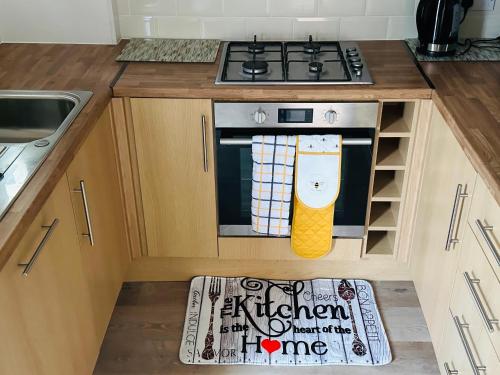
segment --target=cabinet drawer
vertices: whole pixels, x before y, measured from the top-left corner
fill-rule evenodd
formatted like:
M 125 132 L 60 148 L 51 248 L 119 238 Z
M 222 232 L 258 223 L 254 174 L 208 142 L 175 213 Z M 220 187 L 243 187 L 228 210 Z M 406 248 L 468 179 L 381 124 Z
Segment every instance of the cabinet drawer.
M 491 345 L 488 339 L 484 337 L 484 330 L 476 329 L 474 318 L 470 321 L 461 314 L 457 314 L 451 311 L 445 322 L 444 341 L 443 347 L 439 359 L 438 358 L 441 375 L 461 375 L 465 374 L 484 375 L 496 375 L 500 373 L 500 366 L 498 358 Z
M 479 177 L 478 179 L 472 202 L 468 221 L 491 264 L 496 275 L 500 278 L 500 208 L 482 180 Z
M 443 344 L 439 354 L 438 361 L 439 368 L 442 375 L 454 375 L 468 374 L 470 371 L 470 367 L 464 354 L 464 350 L 459 333 L 454 323 L 453 317 L 448 309 L 444 322 L 443 323 L 444 327 L 443 338 Z
M 475 315 L 492 343 L 497 353 L 500 354 L 500 325 L 498 321 L 500 317 L 500 283 L 483 251 L 470 227 L 467 227 L 465 234 L 463 249 L 455 282 L 454 298 L 452 302 L 452 310 L 457 310 L 459 306 L 472 304 L 471 314 Z

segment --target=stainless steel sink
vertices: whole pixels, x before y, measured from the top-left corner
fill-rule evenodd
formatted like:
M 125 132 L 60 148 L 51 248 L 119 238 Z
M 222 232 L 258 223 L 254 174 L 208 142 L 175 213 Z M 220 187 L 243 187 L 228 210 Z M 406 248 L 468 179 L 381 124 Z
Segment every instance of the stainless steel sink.
M 15 199 L 48 155 L 52 149 L 91 97 L 93 93 L 85 91 L 26 91 L 0 90 L 0 220 Z

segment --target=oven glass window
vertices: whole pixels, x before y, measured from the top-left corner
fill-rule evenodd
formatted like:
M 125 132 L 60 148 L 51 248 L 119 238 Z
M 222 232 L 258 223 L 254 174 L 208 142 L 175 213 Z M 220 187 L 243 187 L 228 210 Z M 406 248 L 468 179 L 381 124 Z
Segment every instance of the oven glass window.
M 253 163 L 252 158 L 251 145 L 220 145 L 220 137 L 229 138 L 248 138 L 252 137 L 241 130 L 245 134 L 234 134 L 234 132 L 217 130 L 217 169 L 219 225 L 251 225 L 251 204 L 252 170 Z M 342 149 L 342 172 L 340 192 L 335 205 L 334 226 L 365 226 L 365 221 L 372 156 L 372 146 L 350 146 L 344 145 Z M 373 138 L 373 131 L 365 129 L 360 133 L 360 129 L 350 130 L 346 129 L 344 137 Z M 293 210 L 292 206 L 290 217 L 290 225 L 292 220 Z M 319 134 L 318 128 L 314 132 L 308 131 L 314 134 Z

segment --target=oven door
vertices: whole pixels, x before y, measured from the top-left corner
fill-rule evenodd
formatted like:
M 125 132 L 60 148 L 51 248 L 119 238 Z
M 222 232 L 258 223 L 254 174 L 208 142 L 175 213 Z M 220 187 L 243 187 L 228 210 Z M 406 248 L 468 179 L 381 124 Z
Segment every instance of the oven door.
M 365 128 L 350 129 L 344 128 L 334 130 L 330 129 L 261 129 L 223 128 L 216 130 L 217 154 L 217 167 L 219 230 L 219 236 L 263 236 L 252 231 L 251 220 L 252 156 L 251 137 L 258 131 L 259 135 L 274 134 L 341 134 L 346 141 L 342 147 L 342 167 L 340 193 L 335 203 L 334 232 L 334 237 L 357 238 L 362 238 L 365 233 L 365 221 L 372 161 L 372 147 L 375 129 Z M 292 220 L 293 210 L 290 214 L 290 225 Z

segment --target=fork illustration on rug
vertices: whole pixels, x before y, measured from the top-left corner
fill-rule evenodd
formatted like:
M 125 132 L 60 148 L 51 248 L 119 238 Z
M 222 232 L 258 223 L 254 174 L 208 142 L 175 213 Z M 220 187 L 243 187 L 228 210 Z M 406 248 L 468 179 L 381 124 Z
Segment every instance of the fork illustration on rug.
M 209 325 L 207 334 L 205 338 L 205 346 L 202 352 L 202 358 L 206 360 L 210 360 L 215 357 L 215 353 L 213 349 L 214 338 L 213 333 L 213 324 L 214 312 L 215 304 L 220 296 L 221 292 L 221 278 L 211 278 L 208 296 L 211 302 L 211 311 Z
M 355 320 L 351 302 L 355 297 L 355 290 L 347 280 L 343 279 L 339 284 L 338 288 L 338 292 L 339 296 L 347 302 L 349 309 L 350 315 L 352 322 L 352 326 L 354 335 L 354 339 L 352 343 L 352 350 L 355 354 L 359 356 L 363 356 L 367 353 L 367 349 L 364 343 L 360 339 L 358 334 Z

